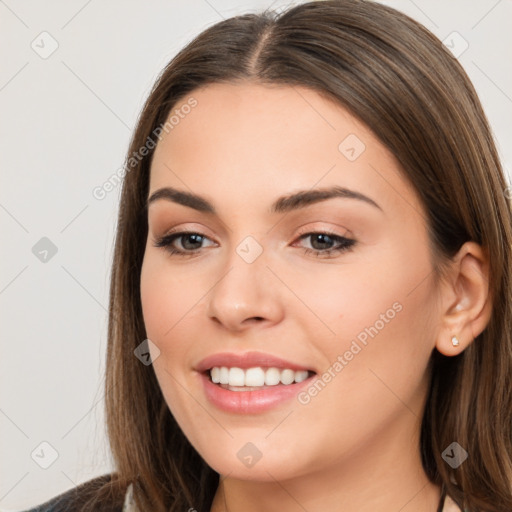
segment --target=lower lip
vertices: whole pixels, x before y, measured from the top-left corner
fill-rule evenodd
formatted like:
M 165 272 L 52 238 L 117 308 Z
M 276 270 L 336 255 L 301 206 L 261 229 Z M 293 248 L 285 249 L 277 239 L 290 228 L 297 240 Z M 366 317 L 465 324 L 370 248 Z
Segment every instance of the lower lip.
M 225 411 L 242 414 L 260 413 L 271 409 L 278 406 L 295 397 L 305 387 L 309 385 L 316 375 L 316 373 L 301 382 L 288 385 L 280 384 L 254 391 L 231 391 L 213 383 L 207 374 L 201 373 L 200 375 L 206 396 L 213 405 Z

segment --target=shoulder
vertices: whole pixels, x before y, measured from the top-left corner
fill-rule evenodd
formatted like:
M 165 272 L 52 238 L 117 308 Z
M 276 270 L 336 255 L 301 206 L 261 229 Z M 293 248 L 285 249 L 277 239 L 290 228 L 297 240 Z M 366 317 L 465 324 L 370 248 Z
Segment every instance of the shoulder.
M 112 474 L 106 474 L 83 483 L 74 488 L 67 491 L 55 497 L 40 505 L 23 512 L 65 512 L 70 510 L 79 511 L 86 502 L 94 498 L 95 494 L 101 487 L 110 482 L 112 478 Z M 101 503 L 101 507 L 95 507 L 94 510 L 109 512 L 122 512 L 124 496 L 120 503 L 113 498 L 106 500 L 102 500 L 98 498 L 98 504 Z

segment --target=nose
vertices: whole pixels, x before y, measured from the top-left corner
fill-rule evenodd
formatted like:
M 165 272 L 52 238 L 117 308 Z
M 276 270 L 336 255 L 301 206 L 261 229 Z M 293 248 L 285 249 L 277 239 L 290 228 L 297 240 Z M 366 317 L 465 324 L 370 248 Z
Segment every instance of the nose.
M 247 263 L 234 252 L 222 274 L 207 296 L 208 300 L 207 308 L 208 316 L 227 330 L 240 332 L 258 324 L 268 326 L 278 323 L 283 317 L 284 309 L 281 295 L 282 291 L 278 281 L 267 267 L 266 260 L 262 254 L 255 262 Z

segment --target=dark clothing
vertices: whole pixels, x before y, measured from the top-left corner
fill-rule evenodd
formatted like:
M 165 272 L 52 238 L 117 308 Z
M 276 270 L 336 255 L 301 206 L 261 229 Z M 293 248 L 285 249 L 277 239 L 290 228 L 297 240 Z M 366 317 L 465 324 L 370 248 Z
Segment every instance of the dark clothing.
M 110 482 L 111 478 L 111 474 L 106 474 L 83 483 L 59 495 L 40 505 L 23 512 L 67 512 L 80 511 L 87 498 L 91 498 L 96 490 L 106 483 Z M 101 504 L 93 509 L 102 512 L 122 512 L 123 506 L 123 502 L 119 503 L 113 503 L 112 500 L 106 501 L 102 499 Z

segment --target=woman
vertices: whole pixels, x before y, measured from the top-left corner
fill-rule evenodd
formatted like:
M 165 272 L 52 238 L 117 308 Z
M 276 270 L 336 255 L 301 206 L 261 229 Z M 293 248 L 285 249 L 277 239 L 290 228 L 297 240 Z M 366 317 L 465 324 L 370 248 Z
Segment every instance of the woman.
M 454 57 L 422 26 L 393 9 L 364 0 L 329 0 L 298 5 L 279 15 L 268 12 L 235 17 L 209 27 L 175 57 L 161 75 L 142 111 L 127 157 L 112 272 L 106 395 L 107 421 L 116 472 L 87 483 L 36 510 L 191 510 L 216 512 L 273 510 L 416 511 L 512 511 L 512 346 L 511 211 L 503 173 L 485 116 L 472 84 Z

